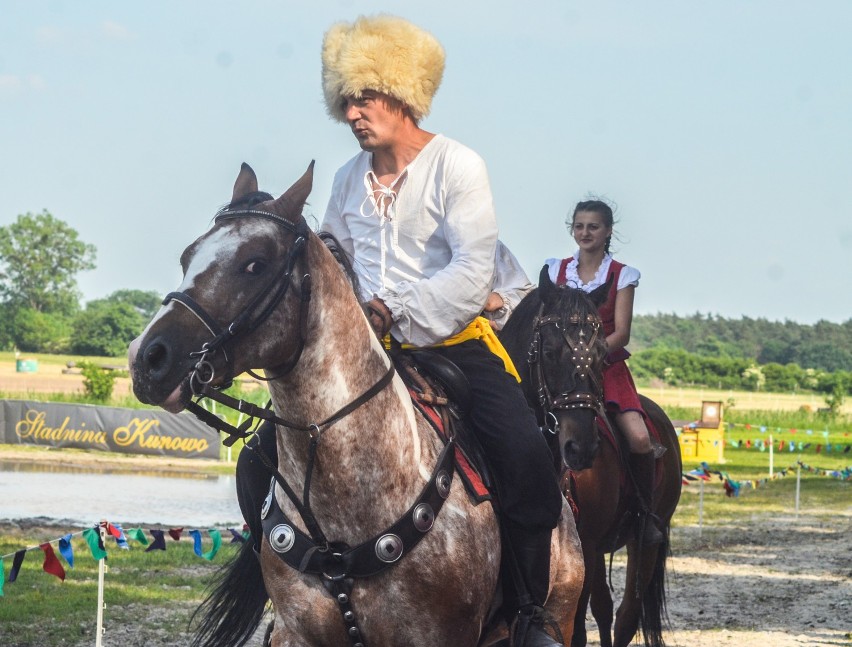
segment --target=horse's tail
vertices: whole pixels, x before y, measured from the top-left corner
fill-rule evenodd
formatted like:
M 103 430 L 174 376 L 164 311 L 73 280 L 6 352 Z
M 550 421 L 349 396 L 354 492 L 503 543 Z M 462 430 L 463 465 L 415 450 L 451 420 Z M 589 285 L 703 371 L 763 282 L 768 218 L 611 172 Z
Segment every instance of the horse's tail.
M 669 538 L 671 525 L 667 524 L 663 531 L 664 540 L 659 546 L 653 571 L 647 588 L 642 598 L 640 617 L 640 625 L 644 641 L 645 647 L 665 647 L 663 636 L 663 628 L 668 629 L 670 625 L 666 605 L 665 585 L 666 575 L 666 562 L 671 553 Z
M 189 624 L 194 624 L 198 616 L 197 632 L 191 644 L 192 647 L 241 647 L 253 636 L 262 619 L 268 597 L 262 578 L 259 560 L 253 549 L 253 541 L 246 541 L 233 559 L 218 571 L 212 584 L 210 593 L 193 614 Z

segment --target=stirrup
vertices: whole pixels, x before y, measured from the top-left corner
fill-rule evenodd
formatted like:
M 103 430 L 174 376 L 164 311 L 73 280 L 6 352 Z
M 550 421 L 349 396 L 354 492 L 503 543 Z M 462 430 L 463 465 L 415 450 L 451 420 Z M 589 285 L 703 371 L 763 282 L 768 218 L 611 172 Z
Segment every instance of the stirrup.
M 637 527 L 637 538 L 640 539 L 642 545 L 655 545 L 664 543 L 666 537 L 657 522 L 661 521 L 657 515 L 649 512 L 640 513 L 639 524 Z
M 654 460 L 661 458 L 666 452 L 668 448 L 663 445 L 652 438 L 651 441 L 651 451 L 653 454 Z
M 518 611 L 517 617 L 510 630 L 512 637 L 511 644 L 520 647 L 564 647 L 561 632 L 557 624 L 542 607 L 535 605 L 530 605 Z M 555 640 L 548 631 L 548 627 L 557 636 Z

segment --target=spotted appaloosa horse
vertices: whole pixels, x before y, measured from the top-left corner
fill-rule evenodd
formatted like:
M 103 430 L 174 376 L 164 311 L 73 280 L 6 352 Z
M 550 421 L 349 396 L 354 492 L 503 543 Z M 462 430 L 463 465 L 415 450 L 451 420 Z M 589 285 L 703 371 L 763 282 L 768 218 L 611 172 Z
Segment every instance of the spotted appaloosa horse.
M 258 192 L 256 175 L 244 164 L 235 183 L 231 204 L 218 213 L 211 228 L 187 248 L 181 257 L 184 280 L 129 350 L 134 393 L 140 400 L 176 412 L 190 406 L 192 395 L 225 385 L 233 375 L 262 368 L 268 378 L 277 429 L 277 472 L 274 501 L 293 526 L 265 533 L 257 560 L 248 542 L 225 572 L 206 610 L 203 635 L 197 645 L 241 645 L 257 630 L 268 594 L 274 608 L 273 628 L 267 640 L 276 647 L 368 644 L 372 646 L 472 646 L 489 644 L 505 636 L 505 629 L 491 627 L 500 560 L 500 533 L 491 505 L 475 505 L 461 484 L 434 473 L 444 445 L 413 406 L 410 396 L 368 323 L 346 277 L 325 244 L 306 225 L 301 212 L 312 185 L 312 168 L 278 199 Z M 546 607 L 565 635 L 571 635 L 574 612 L 582 587 L 583 561 L 573 517 L 567 505 L 553 537 L 551 591 Z M 439 513 L 414 548 L 385 541 L 389 530 L 433 484 L 450 487 Z M 403 556 L 377 574 L 360 578 L 340 596 L 348 574 L 348 547 L 367 546 L 361 557 L 370 562 L 383 550 Z M 293 568 L 281 558 L 294 538 L 307 546 L 302 563 Z M 319 573 L 310 572 L 314 557 L 320 559 Z M 304 495 L 290 498 L 283 484 Z
M 570 473 L 571 491 L 579 509 L 578 528 L 585 560 L 586 574 L 571 643 L 575 647 L 587 645 L 585 619 L 588 602 L 599 628 L 601 647 L 627 647 L 640 627 L 646 647 L 664 647 L 662 631 L 665 620 L 665 566 L 669 550 L 670 521 L 679 500 L 682 482 L 679 446 L 673 425 L 659 406 L 643 396 L 639 397 L 667 452 L 658 460 L 658 475 L 652 510 L 659 519 L 666 540 L 661 544 L 644 546 L 636 539 L 634 529 L 640 518 L 631 510 L 629 476 L 620 479 L 622 460 L 617 440 L 597 424 L 604 414 L 601 391 L 603 363 L 606 352 L 602 327 L 596 308 L 606 297 L 608 283 L 590 294 L 568 287 L 557 287 L 552 283 L 545 267 L 540 274 L 539 287 L 528 295 L 516 309 L 499 336 L 520 372 L 527 400 L 536 411 L 541 425 L 552 430 L 563 460 Z M 613 626 L 613 601 L 606 579 L 605 554 L 626 546 L 628 554 L 625 591 Z

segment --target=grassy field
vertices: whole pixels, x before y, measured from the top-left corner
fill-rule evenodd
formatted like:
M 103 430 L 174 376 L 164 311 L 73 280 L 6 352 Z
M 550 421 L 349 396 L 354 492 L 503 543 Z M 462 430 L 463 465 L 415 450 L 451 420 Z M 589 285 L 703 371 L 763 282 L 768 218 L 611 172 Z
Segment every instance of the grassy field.
M 184 535 L 177 543 L 167 536 L 167 550 L 146 552 L 141 544 L 131 540 L 129 550 L 119 549 L 114 540 L 108 536 L 104 544 L 107 552 L 104 601 L 105 645 L 130 644 L 117 638 L 125 627 L 133 627 L 136 633 L 148 636 L 148 645 L 176 645 L 189 643 L 187 625 L 191 614 L 202 598 L 204 587 L 217 567 L 235 554 L 238 544 L 224 543 L 212 562 L 199 557 L 194 553 L 192 539 Z M 4 585 L 4 597 L 0 598 L 0 626 L 2 630 L 2 644 L 7 647 L 93 645 L 96 632 L 98 589 L 98 565 L 83 537 L 78 534 L 71 539 L 74 555 L 74 569 L 62 560 L 67 575 L 64 581 L 42 572 L 43 552 L 39 550 L 29 551 L 16 581 Z M 28 527 L 0 526 L 0 554 L 4 555 L 21 549 L 57 539 L 67 532 L 80 530 L 40 526 Z M 3 560 L 7 576 L 11 567 L 11 556 Z M 210 550 L 211 543 L 206 536 L 203 551 Z

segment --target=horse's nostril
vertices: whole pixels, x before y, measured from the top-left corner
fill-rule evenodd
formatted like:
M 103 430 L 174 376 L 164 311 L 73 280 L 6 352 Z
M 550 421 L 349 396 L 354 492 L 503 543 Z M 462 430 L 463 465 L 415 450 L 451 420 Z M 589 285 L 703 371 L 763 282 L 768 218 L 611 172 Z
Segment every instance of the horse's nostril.
M 168 364 L 168 349 L 163 343 L 155 342 L 150 344 L 144 349 L 143 356 L 144 365 L 150 370 L 156 372 L 160 370 Z

